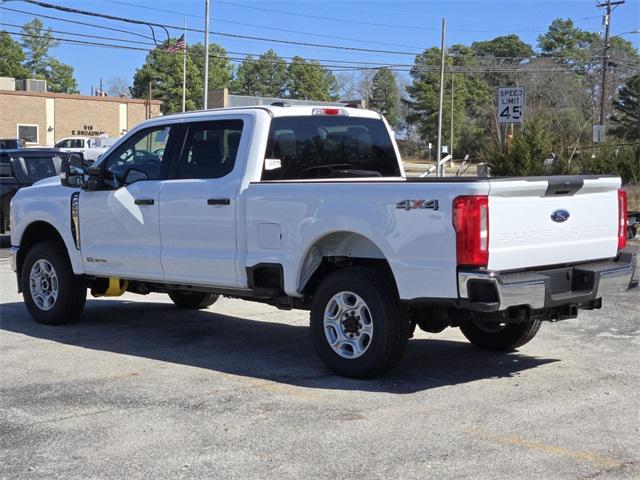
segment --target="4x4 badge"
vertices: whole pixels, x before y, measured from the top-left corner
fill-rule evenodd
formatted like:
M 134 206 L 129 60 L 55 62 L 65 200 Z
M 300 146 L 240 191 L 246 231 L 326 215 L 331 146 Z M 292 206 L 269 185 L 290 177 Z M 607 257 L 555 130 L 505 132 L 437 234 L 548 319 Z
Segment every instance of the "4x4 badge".
M 404 200 L 396 203 L 396 208 L 399 209 L 409 210 L 416 209 L 431 209 L 435 211 L 439 210 L 439 205 L 438 200 Z

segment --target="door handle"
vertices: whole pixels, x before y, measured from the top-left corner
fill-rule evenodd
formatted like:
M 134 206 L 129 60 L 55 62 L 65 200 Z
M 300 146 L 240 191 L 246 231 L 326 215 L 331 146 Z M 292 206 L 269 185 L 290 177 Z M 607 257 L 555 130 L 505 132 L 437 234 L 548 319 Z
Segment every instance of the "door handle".
M 207 205 L 230 205 L 230 199 L 228 198 L 211 198 L 207 200 Z
M 134 202 L 137 205 L 154 205 L 154 199 L 135 199 Z

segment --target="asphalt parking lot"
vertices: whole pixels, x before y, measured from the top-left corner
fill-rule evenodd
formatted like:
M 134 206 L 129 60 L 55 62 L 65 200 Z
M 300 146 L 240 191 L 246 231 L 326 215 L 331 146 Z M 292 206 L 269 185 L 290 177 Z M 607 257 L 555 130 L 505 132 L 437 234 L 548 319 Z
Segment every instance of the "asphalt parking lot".
M 258 304 L 224 298 L 204 312 L 177 311 L 165 295 L 128 295 L 115 299 L 90 299 L 81 323 L 65 327 L 44 327 L 31 321 L 17 292 L 5 249 L 0 252 L 0 477 L 4 479 L 272 478 L 407 479 L 415 478 L 640 479 L 640 369 L 640 287 L 609 298 L 602 310 L 582 313 L 579 319 L 544 325 L 536 338 L 515 354 L 491 354 L 473 349 L 455 329 L 435 336 L 418 331 L 398 369 L 375 381 L 349 380 L 332 375 L 317 358 L 309 341 L 306 312 L 284 312 Z

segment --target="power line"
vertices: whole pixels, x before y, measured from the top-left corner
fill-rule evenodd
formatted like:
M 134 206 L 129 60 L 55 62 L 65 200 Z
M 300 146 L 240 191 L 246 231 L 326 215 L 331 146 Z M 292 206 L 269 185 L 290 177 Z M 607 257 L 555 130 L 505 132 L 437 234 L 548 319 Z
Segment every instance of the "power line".
M 429 31 L 439 31 L 440 27 L 420 27 L 401 24 L 393 24 L 373 22 L 358 20 L 333 17 L 314 15 L 280 10 L 269 8 L 246 5 L 228 1 L 217 0 L 217 4 L 223 4 L 235 7 L 284 15 L 343 23 L 352 24 L 358 24 L 379 27 L 385 27 L 399 29 L 407 29 Z M 498 29 L 488 30 L 485 29 L 479 30 L 463 28 L 455 29 L 448 30 L 458 32 L 491 33 L 496 33 L 505 32 L 504 29 L 496 30 Z M 518 32 L 523 32 L 532 33 L 539 32 L 539 29 L 533 30 L 523 30 L 519 29 Z M 393 12 L 397 14 L 398 10 Z M 114 0 L 105 0 L 108 1 L 116 1 Z
M 434 27 L 418 27 L 405 25 L 370 22 L 359 20 L 322 16 L 291 12 L 268 8 L 244 5 L 233 2 L 218 0 L 217 4 L 224 4 L 236 7 L 260 11 L 292 16 L 338 22 L 342 23 L 366 25 L 370 26 L 417 30 L 428 31 L 436 31 L 440 28 Z
M 50 32 L 68 35 L 73 35 L 81 37 L 96 39 L 100 39 L 113 41 L 133 43 L 138 44 L 144 45 L 155 46 L 155 44 L 151 42 L 145 42 L 128 39 L 123 39 L 111 37 L 100 36 L 88 34 L 84 34 L 75 32 L 62 31 L 50 29 L 47 30 Z M 14 24 L 0 22 L 0 25 L 4 26 L 8 26 L 17 28 L 21 28 L 23 26 Z M 10 32 L 9 33 L 15 34 L 17 33 Z
M 486 65 L 487 60 L 495 63 L 496 59 L 501 61 L 507 59 L 520 61 L 528 57 L 453 57 L 459 60 L 468 60 L 476 65 L 458 66 L 452 67 L 454 71 L 473 73 L 494 73 L 530 71 L 568 71 L 568 68 L 540 69 L 539 67 L 533 70 L 530 63 L 526 64 L 518 63 L 509 65 L 503 63 Z M 429 66 L 401 63 L 388 63 L 344 60 L 332 59 L 308 58 L 304 60 L 319 63 L 323 66 L 342 69 L 349 67 L 359 70 L 386 68 L 402 71 L 409 71 L 413 68 L 417 71 L 428 71 Z M 263 54 L 258 53 L 227 51 L 230 55 L 242 55 L 246 58 L 229 57 L 231 60 L 239 62 L 259 62 L 276 63 L 287 59 L 291 60 L 296 57 L 278 55 L 279 59 L 270 60 L 259 57 Z M 132 43 L 149 46 L 158 46 L 154 43 L 137 41 L 126 39 L 94 35 L 50 29 L 51 32 L 66 35 L 73 35 L 86 38 Z M 20 24 L 0 23 L 2 25 L 20 28 Z M 627 67 L 637 66 L 628 62 Z M 541 57 L 545 59 L 550 59 L 553 57 Z M 477 64 L 485 63 L 485 67 Z M 571 67 L 577 66 L 574 62 Z M 147 52 L 152 50 L 143 49 Z M 64 41 L 72 39 L 61 39 Z M 258 58 L 247 58 L 249 56 Z M 334 64 L 345 64 L 343 65 L 332 65 Z
M 133 40 L 73 32 L 50 29 L 48 31 L 59 34 L 68 35 L 73 35 L 86 38 L 107 40 L 112 41 L 133 43 L 152 47 L 157 46 L 155 43 L 138 41 Z M 331 59 L 327 59 L 305 58 L 305 60 L 313 62 L 330 62 L 346 64 L 348 65 L 336 65 L 336 67 L 340 67 L 357 65 L 362 66 L 372 66 L 381 67 L 381 62 L 367 62 Z M 279 60 L 271 60 L 258 58 L 264 54 L 245 52 L 227 51 L 227 53 L 234 55 L 241 55 L 245 58 L 233 57 L 228 57 L 238 61 L 277 63 Z M 0 22 L 0 25 L 20 28 L 23 26 L 17 24 L 5 23 Z M 410 64 L 388 64 L 391 66 L 405 66 L 410 67 Z M 293 59 L 293 57 L 277 55 L 281 59 Z M 15 32 L 6 32 L 16 35 L 22 35 L 21 33 Z M 151 51 L 154 49 L 141 49 L 147 51 Z M 67 39 L 57 39 L 64 41 Z
M 372 49 L 339 45 L 319 44 L 315 43 L 276 39 L 271 38 L 227 33 L 227 32 L 212 31 L 212 34 L 231 38 L 255 40 L 260 41 L 284 44 L 351 51 L 400 55 L 409 55 L 414 56 L 419 54 L 418 52 L 396 51 L 392 50 Z M 22 0 L 22 1 L 45 8 L 58 10 L 63 12 L 107 19 L 145 26 L 184 31 L 185 27 L 146 21 L 137 19 L 122 17 L 96 12 L 66 7 L 36 0 Z M 204 33 L 203 29 L 186 28 L 187 31 L 198 33 Z
M 37 18 L 45 18 L 53 20 L 58 21 L 69 23 L 77 25 L 79 23 L 75 20 L 65 19 L 63 18 L 37 13 L 16 9 L 7 7 L 3 5 L 0 8 L 0 9 L 10 11 L 24 15 L 28 15 L 33 16 Z M 128 30 L 111 27 L 84 22 L 81 25 L 101 29 L 118 32 L 149 39 L 153 41 L 153 37 L 139 33 Z
M 313 62 L 324 68 L 328 68 L 340 71 L 352 71 L 375 70 L 386 68 L 390 70 L 407 72 L 411 71 L 422 72 L 436 71 L 438 66 L 402 64 L 385 64 L 370 62 L 361 62 L 340 60 L 318 59 L 303 59 L 308 62 Z M 573 73 L 569 67 L 546 67 L 542 68 L 538 67 L 533 68 L 528 65 L 491 65 L 487 66 L 457 66 L 447 67 L 447 71 L 458 73 L 480 74 L 493 73 L 549 73 L 556 72 Z M 282 63 L 289 65 L 294 62 L 287 62 L 286 59 L 292 60 L 296 57 L 279 56 L 279 59 L 267 59 L 256 57 L 245 52 L 239 52 L 229 51 L 227 56 L 211 54 L 210 57 L 217 58 L 226 58 L 235 63 Z M 81 45 L 86 44 L 90 46 L 100 46 L 150 52 L 155 48 L 141 48 L 119 45 L 91 42 L 84 42 L 80 40 L 57 37 L 51 37 L 55 40 Z M 55 30 L 50 30 L 51 32 L 66 35 L 73 35 L 85 38 L 135 43 L 152 47 L 156 44 L 149 42 L 141 42 L 102 36 Z M 15 35 L 37 37 L 39 36 L 18 32 L 6 32 Z M 4 23 L 0 23 L 0 25 L 19 27 L 19 25 Z M 244 55 L 244 57 L 237 57 L 232 55 Z M 335 62 L 333 63 L 323 63 L 321 62 Z
M 211 32 L 214 34 L 231 38 L 252 40 L 321 48 L 335 49 L 368 53 L 403 55 L 417 56 L 423 54 L 416 52 L 394 51 L 389 50 L 371 49 L 338 45 L 333 45 L 294 41 L 228 33 L 224 32 Z M 36 0 L 23 0 L 23 1 L 46 8 L 50 8 L 60 10 L 65 12 L 97 17 L 143 25 L 161 27 L 165 29 L 170 29 L 183 31 L 185 27 L 143 21 L 138 19 L 133 19 L 66 7 Z M 523 60 L 530 57 L 489 57 L 489 58 L 512 59 L 518 59 Z M 204 30 L 191 28 L 187 28 L 187 31 L 199 33 L 204 33 Z M 41 15 L 44 17 L 65 21 L 71 21 L 57 17 Z M 31 12 L 19 11 L 22 13 L 28 13 L 32 15 L 38 15 Z M 559 58 L 564 59 L 564 57 L 553 57 L 549 56 L 544 58 Z M 12 11 L 18 11 L 5 7 L 0 7 Z M 123 30 L 119 30 L 126 33 L 135 34 Z M 151 37 L 144 37 L 149 38 L 156 39 Z
M 119 48 L 129 50 L 151 52 L 157 48 L 152 48 L 136 47 L 123 45 L 93 42 L 52 36 L 52 40 L 82 45 L 112 48 Z M 227 59 L 232 62 L 241 63 L 245 61 L 252 62 L 262 61 L 258 59 L 249 59 L 238 57 L 210 54 L 209 56 L 213 58 Z M 338 69 L 345 68 L 353 68 L 353 66 L 345 65 L 338 65 L 322 64 L 318 62 L 318 66 L 329 68 L 334 68 Z M 78 35 L 84 37 L 99 39 L 107 39 L 108 37 L 97 36 L 82 34 L 78 34 L 70 32 L 61 32 L 57 32 L 63 34 Z M 7 31 L 7 33 L 24 37 L 41 38 L 40 36 L 21 32 Z M 170 52 L 162 50 L 164 53 L 173 54 L 183 54 L 180 52 Z M 376 67 L 370 66 L 365 68 L 383 68 L 379 65 Z M 288 65 L 294 62 L 285 61 L 284 63 Z M 151 46 L 155 44 L 147 43 L 146 45 Z M 119 39 L 112 39 L 110 40 L 123 41 Z M 314 61 L 312 60 L 304 59 L 307 61 Z M 134 42 L 138 44 L 143 42 Z
M 447 72 L 474 74 L 501 73 L 572 73 L 567 69 L 550 68 L 540 69 L 499 69 L 476 69 L 456 67 L 448 67 Z M 112 44 L 101 42 L 96 42 L 57 37 L 50 37 L 57 41 L 83 46 L 121 49 L 133 51 L 142 51 L 149 52 L 154 50 L 154 48 L 149 48 Z M 411 68 L 401 67 L 396 67 L 392 65 L 362 66 L 360 67 L 345 65 L 324 64 L 317 63 L 318 66 L 341 72 L 376 70 L 384 68 L 394 71 L 409 72 Z M 234 63 L 241 63 L 246 61 L 255 62 L 262 61 L 257 59 L 248 60 L 245 58 L 210 54 L 210 57 L 220 59 L 225 58 Z M 420 66 L 416 68 L 422 72 L 437 71 L 438 66 Z M 9 34 L 28 37 L 39 38 L 39 36 L 20 32 L 14 32 L 8 31 Z M 287 66 L 293 63 L 284 61 Z M 171 54 L 175 53 L 165 51 L 164 53 Z M 181 51 L 174 54 L 181 54 Z
M 311 36 L 321 38 L 326 38 L 351 41 L 368 44 L 372 44 L 408 48 L 421 48 L 416 46 L 403 44 L 391 43 L 358 39 L 358 38 L 320 34 L 295 30 L 279 28 L 271 26 L 259 25 L 241 22 L 215 17 L 216 23 L 225 23 L 269 30 Z M 192 18 L 203 19 L 205 16 L 199 15 L 188 14 L 180 11 L 165 9 L 154 7 L 154 11 L 158 11 Z M 104 0 L 105 2 L 148 10 L 148 8 L 137 4 L 118 0 Z

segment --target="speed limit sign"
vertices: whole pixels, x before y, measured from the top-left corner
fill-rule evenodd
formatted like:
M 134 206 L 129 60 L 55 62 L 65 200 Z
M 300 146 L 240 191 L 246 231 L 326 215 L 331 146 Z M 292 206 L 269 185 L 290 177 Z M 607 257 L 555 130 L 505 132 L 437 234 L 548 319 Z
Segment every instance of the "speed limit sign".
M 508 87 L 498 87 L 497 108 L 498 123 L 522 123 L 523 121 L 525 109 L 525 86 L 512 86 Z

